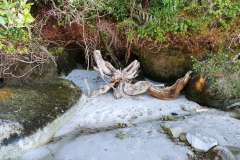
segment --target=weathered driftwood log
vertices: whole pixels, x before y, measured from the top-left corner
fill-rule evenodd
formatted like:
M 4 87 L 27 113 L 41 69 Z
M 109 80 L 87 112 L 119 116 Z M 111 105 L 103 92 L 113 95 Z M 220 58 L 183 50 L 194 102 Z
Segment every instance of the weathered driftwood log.
M 177 98 L 179 96 L 180 92 L 187 83 L 191 76 L 192 71 L 188 71 L 184 77 L 177 80 L 175 84 L 169 87 L 160 86 L 154 85 L 152 83 L 145 81 L 141 81 L 134 84 L 132 84 L 132 79 L 136 77 L 138 74 L 138 69 L 140 66 L 139 62 L 136 60 L 134 61 L 125 68 L 122 70 L 115 69 L 109 62 L 103 60 L 101 54 L 99 50 L 95 50 L 93 54 L 94 54 L 94 59 L 97 65 L 98 66 L 93 68 L 98 72 L 102 79 L 105 81 L 104 76 L 109 76 L 110 78 L 109 83 L 108 81 L 106 85 L 101 86 L 99 90 L 94 91 L 88 96 L 93 97 L 98 96 L 105 93 L 110 89 L 113 88 L 113 92 L 115 97 L 118 98 L 129 96 L 131 96 L 141 94 L 146 92 L 160 99 L 169 100 Z
M 185 75 L 185 76 L 177 80 L 174 85 L 170 86 L 171 87 L 157 86 L 152 84 L 152 83 L 145 81 L 141 81 L 134 84 L 127 83 L 124 88 L 124 92 L 129 95 L 135 95 L 140 94 L 146 92 L 160 99 L 167 100 L 169 100 L 177 98 L 179 96 L 180 92 L 185 86 L 188 82 L 191 77 L 190 74 L 191 76 L 192 71 L 188 71 Z

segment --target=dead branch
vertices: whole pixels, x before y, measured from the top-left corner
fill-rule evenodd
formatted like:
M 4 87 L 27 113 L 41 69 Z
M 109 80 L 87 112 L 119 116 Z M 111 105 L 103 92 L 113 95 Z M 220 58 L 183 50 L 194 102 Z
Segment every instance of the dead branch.
M 99 32 L 100 38 L 103 43 L 104 47 L 110 56 L 114 63 L 117 68 L 120 68 L 120 66 L 117 62 L 116 58 L 113 54 L 112 51 L 109 46 L 108 46 L 106 41 L 104 37 L 102 32 L 100 30 Z

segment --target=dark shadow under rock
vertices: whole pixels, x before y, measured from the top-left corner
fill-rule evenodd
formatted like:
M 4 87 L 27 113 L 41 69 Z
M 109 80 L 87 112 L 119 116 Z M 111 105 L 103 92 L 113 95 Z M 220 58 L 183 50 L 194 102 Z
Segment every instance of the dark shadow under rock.
M 63 125 L 72 117 L 73 117 L 82 106 L 84 101 L 84 97 L 82 97 L 82 91 L 73 83 L 67 80 L 57 79 L 49 83 L 41 83 L 32 85 L 20 86 L 8 86 L 0 88 L 0 132 L 1 136 L 0 141 L 0 156 L 3 159 L 16 159 L 26 152 L 28 150 L 39 146 L 48 143 L 59 128 Z

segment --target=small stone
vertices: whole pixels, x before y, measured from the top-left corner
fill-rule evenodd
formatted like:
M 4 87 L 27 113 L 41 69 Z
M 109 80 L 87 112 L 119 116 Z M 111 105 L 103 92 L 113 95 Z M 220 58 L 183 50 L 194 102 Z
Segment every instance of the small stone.
M 178 138 L 181 132 L 182 134 L 183 130 L 179 127 L 173 127 L 175 128 L 171 128 L 167 131 L 170 136 L 174 138 Z
M 170 113 L 174 116 L 178 115 L 179 114 L 172 112 L 174 113 Z
M 170 129 L 170 126 L 166 124 L 165 123 L 162 127 L 163 130 L 166 131 Z
M 162 129 L 160 129 L 157 131 L 163 134 L 166 132 Z
M 175 116 L 164 116 L 160 119 L 163 121 L 176 121 L 181 117 Z
M 117 134 L 115 137 L 120 139 L 131 138 L 131 135 L 129 133 L 122 131 L 121 131 L 118 133 Z
M 167 121 L 168 120 L 168 116 L 164 116 L 160 119 L 163 121 Z
M 187 141 L 186 134 L 187 133 L 183 132 L 179 134 L 179 140 L 182 142 L 186 142 Z
M 168 119 L 170 121 L 176 121 L 181 117 L 175 116 L 169 116 Z
M 184 106 L 186 105 L 182 105 L 180 106 L 183 111 L 187 111 L 186 107 Z
M 134 115 L 130 118 L 133 119 L 137 119 L 139 117 L 135 115 Z
M 125 128 L 129 127 L 129 125 L 124 123 L 117 123 L 114 125 L 118 128 Z
M 235 160 L 234 156 L 233 155 L 226 147 L 220 146 L 216 146 L 212 147 L 207 153 L 206 156 L 206 160 Z
M 203 136 L 197 133 L 187 133 L 186 137 L 188 142 L 192 145 L 191 146 L 198 150 L 208 151 L 210 148 L 216 145 L 217 145 L 217 141 L 215 139 Z

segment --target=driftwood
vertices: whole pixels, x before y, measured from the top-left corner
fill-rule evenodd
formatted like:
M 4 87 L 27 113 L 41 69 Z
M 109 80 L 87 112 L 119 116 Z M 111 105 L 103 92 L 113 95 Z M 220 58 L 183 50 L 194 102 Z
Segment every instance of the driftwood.
M 185 76 L 177 80 L 175 84 L 169 87 L 165 87 L 162 85 L 158 86 L 146 81 L 141 81 L 134 84 L 132 84 L 132 80 L 137 76 L 138 76 L 138 69 L 140 66 L 139 62 L 136 60 L 134 61 L 125 68 L 122 70 L 115 69 L 109 62 L 103 60 L 101 54 L 99 50 L 95 50 L 93 54 L 94 54 L 94 59 L 97 65 L 98 66 L 93 68 L 98 72 L 102 79 L 105 81 L 104 76 L 106 76 L 110 77 L 110 78 L 109 82 L 106 82 L 107 84 L 100 87 L 100 89 L 92 92 L 91 94 L 89 90 L 89 96 L 92 97 L 98 96 L 107 92 L 108 90 L 112 88 L 113 89 L 113 93 L 114 95 L 117 99 L 123 97 L 132 96 L 144 93 L 146 92 L 160 99 L 167 100 L 175 99 L 179 96 L 180 92 L 183 88 L 188 82 L 191 77 L 191 75 L 192 71 L 188 71 Z
M 185 86 L 188 82 L 191 77 L 191 75 L 192 71 L 188 71 L 185 75 L 185 76 L 177 80 L 174 85 L 170 86 L 171 87 L 157 86 L 152 84 L 152 83 L 145 81 L 141 81 L 134 84 L 130 84 L 128 83 L 125 85 L 124 92 L 129 95 L 135 95 L 140 94 L 146 92 L 160 99 L 167 100 L 169 100 L 177 98 L 179 96 L 180 92 Z

